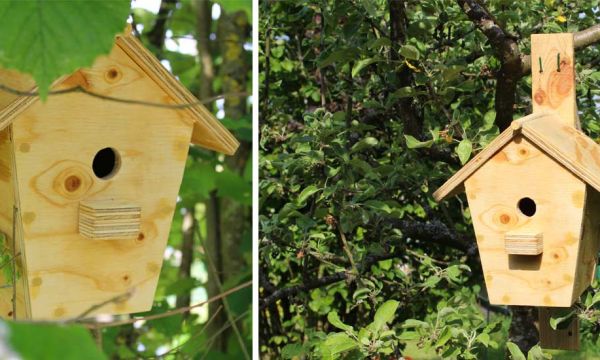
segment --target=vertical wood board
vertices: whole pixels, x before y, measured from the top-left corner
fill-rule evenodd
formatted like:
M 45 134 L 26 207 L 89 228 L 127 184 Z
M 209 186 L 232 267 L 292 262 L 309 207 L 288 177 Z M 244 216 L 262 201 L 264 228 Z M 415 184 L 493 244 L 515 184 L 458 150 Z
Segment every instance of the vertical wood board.
M 576 111 L 575 83 L 573 33 L 559 33 L 557 34 L 532 34 L 531 39 L 532 102 L 534 113 L 546 110 L 556 111 L 563 123 L 579 129 L 580 127 Z

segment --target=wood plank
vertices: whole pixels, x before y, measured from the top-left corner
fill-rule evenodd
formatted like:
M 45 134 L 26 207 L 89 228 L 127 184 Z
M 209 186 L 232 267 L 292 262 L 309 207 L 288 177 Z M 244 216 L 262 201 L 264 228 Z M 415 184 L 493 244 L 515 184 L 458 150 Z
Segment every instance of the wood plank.
M 542 233 L 531 234 L 513 233 L 507 232 L 505 235 L 505 250 L 507 254 L 512 255 L 540 255 L 543 251 L 543 238 Z
M 505 130 L 465 165 L 440 187 L 433 194 L 434 199 L 439 202 L 452 195 L 455 195 L 464 189 L 462 186 L 465 180 L 470 176 L 489 160 L 512 139 L 515 134 L 519 133 L 522 125 L 534 120 L 555 117 L 554 113 L 546 112 L 535 113 L 514 121 L 512 126 Z
M 35 82 L 31 76 L 26 74 L 23 74 L 17 71 L 9 69 L 0 69 L 0 83 L 11 88 L 22 91 L 27 92 L 31 91 L 35 89 Z M 4 108 L 18 98 L 19 96 L 6 91 L 0 89 L 0 109 Z
M 136 37 L 129 34 L 125 34 L 117 37 L 116 43 L 125 52 L 145 71 L 147 75 L 155 81 L 164 91 L 175 99 L 179 103 L 193 103 L 198 101 L 172 74 L 168 72 L 156 58 L 141 43 Z M 200 146 L 230 155 L 234 154 L 239 146 L 237 139 L 215 118 L 213 114 L 202 105 L 197 105 L 186 109 L 191 115 L 195 122 L 191 142 Z
M 557 113 L 560 120 L 563 124 L 580 129 L 576 106 L 575 81 L 575 73 L 574 69 L 575 59 L 572 33 L 555 33 L 551 34 L 531 34 L 532 92 L 533 113 L 544 111 L 553 111 Z
M 533 141 L 549 155 L 558 161 L 577 176 L 600 192 L 600 145 L 597 144 L 583 133 L 568 125 L 561 125 L 553 126 L 540 121 L 534 121 L 524 125 L 522 130 L 524 135 Z
M 559 329 L 555 330 L 550 327 L 549 321 L 553 314 L 559 314 L 559 311 L 564 311 L 567 309 L 541 307 L 538 309 L 539 313 L 539 332 L 540 346 L 544 349 L 579 350 L 579 321 L 576 315 L 565 329 Z
M 108 305 L 92 313 L 122 314 L 149 310 L 152 304 L 191 138 L 193 121 L 183 112 L 144 106 L 110 102 L 77 93 L 48 97 L 46 104 L 36 101 L 23 111 L 18 120 L 13 123 L 15 155 L 18 172 L 23 231 L 27 262 L 27 280 L 32 318 L 54 320 L 71 318 L 97 304 L 135 288 L 134 295 L 124 303 Z M 81 83 L 94 91 L 111 96 L 157 102 L 174 102 L 119 47 L 115 47 L 109 56 L 98 59 L 92 68 L 83 70 L 61 86 L 72 86 L 69 82 Z M 134 204 L 141 208 L 141 230 L 134 239 L 92 241 L 79 234 L 78 224 L 79 202 L 108 200 Z M 120 158 L 120 169 L 108 180 L 96 178 L 90 166 L 97 151 L 107 147 L 115 148 Z M 117 80 L 107 75 L 116 69 L 120 74 Z M 111 215 L 100 210 L 89 214 Z M 68 181 L 75 176 L 78 181 Z
M 574 277 L 579 259 L 579 250 L 586 190 L 586 184 L 556 162 L 530 141 L 522 136 L 517 136 L 482 167 L 465 181 L 465 185 L 487 289 L 490 302 L 494 304 L 539 306 L 571 306 L 573 300 Z M 523 256 L 506 254 L 504 239 L 506 233 L 534 234 L 543 233 L 543 253 L 537 256 Z M 519 211 L 518 202 L 527 196 L 536 203 L 535 213 L 530 217 Z M 537 174 L 552 174 L 552 181 L 540 182 L 539 176 L 532 176 L 533 171 Z
M 579 264 L 575 278 L 575 284 L 573 292 L 573 298 L 578 298 L 592 283 L 594 279 L 596 268 L 598 251 L 600 251 L 600 222 L 597 221 L 600 214 L 600 193 L 588 186 L 586 190 L 585 210 L 581 244 L 579 250 Z

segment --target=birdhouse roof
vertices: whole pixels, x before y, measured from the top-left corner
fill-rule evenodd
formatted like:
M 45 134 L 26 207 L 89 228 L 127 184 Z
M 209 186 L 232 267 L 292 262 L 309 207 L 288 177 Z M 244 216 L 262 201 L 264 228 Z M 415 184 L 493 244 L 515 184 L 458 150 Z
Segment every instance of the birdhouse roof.
M 173 100 L 168 104 L 175 105 L 194 104 L 189 106 L 183 106 L 172 111 L 186 111 L 194 121 L 194 126 L 191 139 L 193 144 L 230 155 L 234 154 L 240 144 L 235 138 L 208 109 L 198 102 L 195 96 L 172 75 L 169 71 L 165 69 L 157 58 L 145 48 L 137 38 L 131 34 L 130 27 L 125 33 L 116 36 L 115 45 L 128 55 L 132 61 L 168 95 Z M 26 95 L 20 96 L 6 94 L 0 101 L 0 131 L 8 126 L 25 110 L 39 99 L 39 97 Z M 19 89 L 26 88 L 32 91 L 36 90 L 35 84 L 30 77 L 10 70 L 2 70 L 3 82 L 10 86 L 18 85 Z M 58 78 L 51 87 L 57 87 L 74 74 Z
M 433 195 L 438 202 L 450 196 L 454 195 L 464 190 L 464 182 L 508 143 L 518 136 L 522 136 L 526 138 L 538 147 L 547 155 L 563 166 L 574 175 L 600 192 L 600 145 L 575 128 L 562 123 L 554 112 L 540 112 L 515 120 L 508 129 L 503 132 L 436 191 Z M 532 169 L 532 173 L 537 170 Z

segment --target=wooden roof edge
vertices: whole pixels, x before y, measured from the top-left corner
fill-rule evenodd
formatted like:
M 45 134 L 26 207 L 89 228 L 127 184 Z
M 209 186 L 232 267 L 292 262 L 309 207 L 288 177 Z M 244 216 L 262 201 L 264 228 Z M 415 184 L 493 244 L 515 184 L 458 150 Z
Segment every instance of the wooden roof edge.
M 573 158 L 568 156 L 568 152 L 560 151 L 560 148 L 554 146 L 552 139 L 548 139 L 531 127 L 523 126 L 523 135 L 550 156 L 554 160 L 571 172 L 575 176 L 600 193 L 600 166 L 597 166 L 595 171 L 591 168 L 586 167 L 583 163 Z M 589 139 L 590 143 L 589 145 L 595 146 L 599 153 L 600 151 L 600 146 L 581 131 L 575 128 L 571 129 L 580 136 Z M 577 141 L 572 138 L 568 139 L 572 141 Z
M 4 130 L 7 127 L 12 124 L 16 117 L 34 103 L 39 100 L 39 96 L 27 95 L 19 95 L 10 103 L 0 110 L 0 131 Z M 49 87 L 52 88 L 60 84 L 73 74 L 64 75 L 55 80 Z M 28 91 L 32 93 L 37 93 L 38 89 L 37 85 L 28 90 Z M 78 71 L 77 69 L 74 73 Z
M 523 125 L 530 121 L 550 116 L 555 117 L 556 115 L 551 112 L 543 111 L 526 116 L 513 121 L 510 127 L 505 130 L 498 136 L 486 147 L 468 162 L 439 188 L 433 194 L 434 198 L 438 203 L 450 196 L 455 195 L 463 191 L 463 183 L 477 170 L 490 159 L 516 135 L 522 132 Z
M 129 33 L 117 35 L 116 40 L 116 44 L 139 66 L 170 96 L 176 101 L 183 104 L 190 103 L 197 103 L 198 99 L 167 70 L 163 66 L 154 55 L 149 52 L 137 38 Z M 186 109 L 190 112 L 195 122 L 192 143 L 204 147 L 229 155 L 234 154 L 239 146 L 239 142 L 212 113 L 201 104 L 197 104 Z

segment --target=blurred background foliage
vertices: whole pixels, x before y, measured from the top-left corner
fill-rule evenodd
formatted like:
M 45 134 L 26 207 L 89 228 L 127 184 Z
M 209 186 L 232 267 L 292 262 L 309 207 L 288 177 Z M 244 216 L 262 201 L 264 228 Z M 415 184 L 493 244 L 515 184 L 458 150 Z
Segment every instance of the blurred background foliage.
M 0 63 L 35 75 L 43 95 L 54 78 L 82 66 L 88 66 L 98 56 L 110 50 L 115 32 L 123 31 L 128 13 L 135 34 L 187 88 L 201 100 L 211 100 L 206 105 L 242 144 L 236 154 L 229 157 L 191 145 L 153 307 L 150 312 L 135 315 L 139 317 L 150 316 L 199 303 L 251 280 L 252 270 L 252 225 L 251 221 L 252 167 L 251 143 L 252 139 L 252 3 L 247 0 L 134 0 L 130 5 L 128 0 L 101 3 L 73 0 L 67 4 L 26 2 L 16 5 L 7 0 L 0 7 L 4 17 L 3 46 L 0 50 Z M 0 323 L 0 358 L 5 359 L 135 359 L 139 358 L 196 359 L 251 359 L 252 344 L 252 295 L 250 285 L 206 306 L 195 307 L 190 311 L 154 320 L 141 320 L 129 325 L 101 327 L 91 332 L 79 325 L 8 323 Z M 61 68 L 53 61 L 31 61 L 33 49 L 6 42 L 18 36 L 18 30 L 27 38 L 48 34 L 60 35 L 60 43 L 34 42 L 29 45 L 49 60 L 58 53 L 69 60 L 60 62 Z M 78 43 L 76 37 L 63 34 L 55 25 L 68 18 L 72 28 L 79 29 L 89 38 L 97 40 L 97 44 Z M 20 19 L 31 19 L 31 13 L 37 11 L 40 16 L 32 19 L 29 27 L 16 26 Z M 97 319 L 103 321 L 118 320 L 129 316 Z M 216 101 L 212 98 L 223 94 L 231 94 Z
M 432 198 L 433 191 L 500 133 L 501 117 L 518 118 L 531 112 L 531 77 L 512 74 L 518 81 L 511 95 L 515 103 L 497 115 L 495 99 L 498 81 L 504 68 L 496 50 L 460 5 L 466 1 L 434 0 L 407 1 L 365 0 L 315 0 L 281 1 L 261 0 L 259 40 L 260 85 L 259 236 L 260 301 L 259 308 L 261 358 L 267 359 L 336 358 L 479 359 L 526 358 L 520 351 L 529 352 L 529 358 L 600 358 L 598 307 L 593 299 L 598 289 L 597 283 L 583 296 L 575 311 L 582 320 L 582 352 L 541 352 L 530 310 L 492 306 L 487 300 L 469 211 L 464 194 L 438 205 Z M 480 13 L 489 12 L 522 54 L 528 54 L 531 33 L 576 32 L 598 23 L 598 1 L 527 1 L 483 0 Z M 598 46 L 591 46 L 576 52 L 577 102 L 585 133 L 597 140 L 600 134 L 600 119 L 597 113 L 600 79 Z

